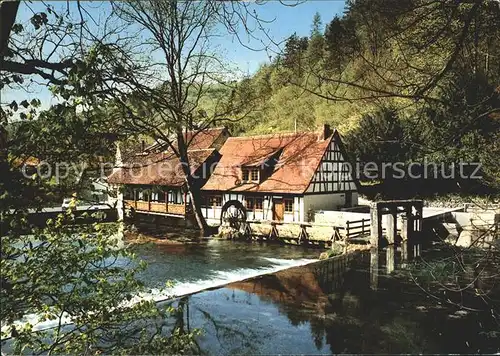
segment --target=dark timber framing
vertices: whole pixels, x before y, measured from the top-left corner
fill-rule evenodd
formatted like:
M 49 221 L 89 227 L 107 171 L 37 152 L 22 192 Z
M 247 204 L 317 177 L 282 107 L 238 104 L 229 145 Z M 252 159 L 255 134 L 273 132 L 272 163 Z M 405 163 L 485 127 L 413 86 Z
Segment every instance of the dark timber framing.
M 335 132 L 333 139 L 323 156 L 310 184 L 313 189 L 304 193 L 308 194 L 327 193 L 336 192 L 340 193 L 345 192 L 356 192 L 358 189 L 358 182 L 352 177 L 352 173 L 349 167 L 345 152 L 339 136 L 337 132 Z M 331 189 L 329 188 L 329 184 L 331 184 Z

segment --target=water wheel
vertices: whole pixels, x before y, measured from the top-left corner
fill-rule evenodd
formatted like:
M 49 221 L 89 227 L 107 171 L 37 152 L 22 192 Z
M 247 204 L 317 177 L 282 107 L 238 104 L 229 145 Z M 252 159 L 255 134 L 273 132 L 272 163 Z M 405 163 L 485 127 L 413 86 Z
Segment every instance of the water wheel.
M 246 225 L 246 210 L 242 203 L 233 199 L 232 201 L 229 201 L 223 206 L 221 216 L 221 226 L 227 226 L 234 230 L 242 233 Z

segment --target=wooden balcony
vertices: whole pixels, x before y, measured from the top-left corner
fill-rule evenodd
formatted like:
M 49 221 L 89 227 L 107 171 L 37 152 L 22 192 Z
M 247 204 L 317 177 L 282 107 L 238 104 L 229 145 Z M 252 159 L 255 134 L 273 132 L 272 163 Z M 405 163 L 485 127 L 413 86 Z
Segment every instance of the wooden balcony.
M 139 201 L 129 200 L 125 200 L 125 206 L 133 208 L 137 211 L 141 211 L 157 213 L 168 214 L 175 215 L 184 216 L 186 212 L 186 208 L 184 204 L 163 203 L 155 202 Z

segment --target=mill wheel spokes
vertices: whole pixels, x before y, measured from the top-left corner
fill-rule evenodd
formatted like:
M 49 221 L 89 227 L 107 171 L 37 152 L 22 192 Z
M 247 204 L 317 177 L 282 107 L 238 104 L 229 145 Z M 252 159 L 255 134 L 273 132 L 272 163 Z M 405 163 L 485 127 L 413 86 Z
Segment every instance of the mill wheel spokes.
M 246 213 L 243 207 L 238 204 L 226 206 L 222 213 L 222 223 L 234 229 L 239 231 L 243 227 L 246 220 Z

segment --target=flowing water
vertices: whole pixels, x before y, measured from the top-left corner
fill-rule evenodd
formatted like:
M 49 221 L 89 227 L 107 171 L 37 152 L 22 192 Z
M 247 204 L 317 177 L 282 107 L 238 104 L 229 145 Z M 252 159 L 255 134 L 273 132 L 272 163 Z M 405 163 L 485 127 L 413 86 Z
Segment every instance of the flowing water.
M 498 310 L 498 298 L 484 305 L 462 293 L 457 297 L 462 299 L 462 304 L 448 303 L 450 293 L 437 296 L 411 279 L 409 266 L 400 250 L 388 249 L 381 252 L 363 252 L 347 264 L 329 261 L 316 261 L 320 251 L 301 247 L 213 240 L 194 244 L 149 244 L 134 246 L 137 256 L 148 263 L 148 268 L 140 276 L 151 290 L 155 300 L 181 307 L 182 312 L 172 317 L 172 324 L 186 332 L 195 329 L 202 329 L 202 335 L 197 338 L 198 352 L 211 355 L 250 354 L 265 354 L 398 353 L 494 353 L 500 351 L 500 327 L 495 318 Z M 167 281 L 173 282 L 173 287 L 164 288 Z M 173 295 L 178 296 L 174 301 L 165 299 Z M 431 261 L 440 258 L 429 253 Z M 475 310 L 463 308 L 473 304 Z
M 223 286 L 231 282 L 239 281 L 264 274 L 276 272 L 287 268 L 304 265 L 316 261 L 320 251 L 294 246 L 282 246 L 274 244 L 251 244 L 243 242 L 232 242 L 216 240 L 212 240 L 205 243 L 177 245 L 161 245 L 148 244 L 135 247 L 135 252 L 139 258 L 148 263 L 148 269 L 139 276 L 157 294 L 161 288 L 163 296 L 180 296 L 197 292 L 205 289 Z M 167 281 L 173 286 L 164 288 Z M 160 295 L 154 299 L 161 300 Z
M 187 295 L 173 303 L 183 309 L 171 322 L 187 332 L 199 327 L 204 333 L 197 339 L 198 351 L 212 355 L 247 354 L 269 354 L 394 353 L 494 353 L 500 351 L 498 327 L 487 306 L 474 312 L 465 307 L 474 304 L 474 300 L 463 301 L 467 296 L 462 295 L 463 306 L 447 303 L 447 297 L 433 295 L 410 279 L 407 266 L 401 263 L 401 251 L 362 252 L 348 266 L 329 268 L 327 262 L 311 262 L 311 257 L 317 256 L 318 251 L 289 247 L 215 241 L 207 244 L 176 247 L 147 247 L 140 250 L 140 256 L 151 264 L 144 276 L 152 286 L 159 285 L 166 279 L 174 279 L 178 292 L 191 292 L 236 281 L 222 287 Z M 395 255 L 395 262 L 388 261 Z M 259 277 L 244 280 L 255 275 Z

